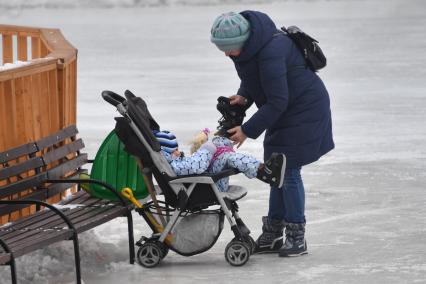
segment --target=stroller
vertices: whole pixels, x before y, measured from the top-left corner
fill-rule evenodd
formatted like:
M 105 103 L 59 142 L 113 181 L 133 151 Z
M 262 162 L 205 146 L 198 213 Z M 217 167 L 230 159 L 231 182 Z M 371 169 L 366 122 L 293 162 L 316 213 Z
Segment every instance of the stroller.
M 122 117 L 116 117 L 115 132 L 124 145 L 126 151 L 135 157 L 144 177 L 150 196 L 145 198 L 141 206 L 135 199 L 136 211 L 142 216 L 153 231 L 152 235 L 148 237 L 142 236 L 136 244 L 139 248 L 136 256 L 140 265 L 149 268 L 156 267 L 166 255 L 170 249 L 183 256 L 192 256 L 209 250 L 216 242 L 223 228 L 224 217 L 226 217 L 235 236 L 225 248 L 225 258 L 228 263 L 234 266 L 242 266 L 248 261 L 255 248 L 255 243 L 250 235 L 250 231 L 238 215 L 238 206 L 236 202 L 247 194 L 247 190 L 240 186 L 229 186 L 229 192 L 220 192 L 215 183 L 222 178 L 238 174 L 236 169 L 228 169 L 216 174 L 177 176 L 160 152 L 160 145 L 151 130 L 160 130 L 160 126 L 149 113 L 146 103 L 126 89 L 125 98 L 111 91 L 103 91 L 102 96 L 104 100 L 116 107 Z M 154 185 L 152 181 L 153 175 L 159 185 Z

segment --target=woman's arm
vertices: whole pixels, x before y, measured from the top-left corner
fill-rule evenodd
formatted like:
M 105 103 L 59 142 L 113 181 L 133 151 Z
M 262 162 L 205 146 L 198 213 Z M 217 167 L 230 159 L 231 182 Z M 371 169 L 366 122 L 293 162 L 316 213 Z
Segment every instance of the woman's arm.
M 242 131 L 249 137 L 254 139 L 258 137 L 267 129 L 273 125 L 287 108 L 289 95 L 288 92 L 286 63 L 284 57 L 271 58 L 259 59 L 259 75 L 262 88 L 266 97 L 266 103 L 260 107 L 256 113 L 245 123 L 242 126 Z

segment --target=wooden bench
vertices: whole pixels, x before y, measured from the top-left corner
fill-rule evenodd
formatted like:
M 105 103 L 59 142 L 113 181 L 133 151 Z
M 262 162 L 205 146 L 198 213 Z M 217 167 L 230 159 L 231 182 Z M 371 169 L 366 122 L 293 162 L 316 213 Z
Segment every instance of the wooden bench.
M 15 263 L 15 258 L 57 242 L 67 240 L 73 240 L 77 283 L 81 283 L 81 277 L 78 234 L 118 217 L 127 217 L 130 261 L 133 265 L 135 255 L 134 248 L 133 225 L 131 211 L 134 207 L 122 198 L 113 187 L 101 181 L 79 178 L 80 174 L 87 171 L 81 167 L 90 162 L 86 154 L 79 152 L 85 147 L 82 139 L 75 138 L 78 133 L 76 126 L 70 126 L 54 134 L 31 143 L 0 153 L 0 216 L 12 213 L 32 205 L 36 212 L 30 216 L 24 217 L 0 227 L 0 265 L 10 265 L 12 281 L 13 284 L 17 283 Z M 64 199 L 57 205 L 50 205 L 45 201 L 59 194 L 63 194 L 77 184 L 79 189 L 82 183 L 98 184 L 115 193 L 119 201 L 115 202 L 94 198 L 84 191 L 80 190 Z M 13 200 L 4 200 L 11 196 L 13 196 Z

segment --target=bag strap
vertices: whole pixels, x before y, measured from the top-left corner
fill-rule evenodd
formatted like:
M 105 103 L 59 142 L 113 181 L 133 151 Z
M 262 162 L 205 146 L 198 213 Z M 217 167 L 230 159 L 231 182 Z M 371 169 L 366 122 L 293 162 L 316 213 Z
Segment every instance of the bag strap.
M 288 34 L 287 30 L 283 31 L 285 30 L 277 30 L 277 32 L 273 34 L 273 38 L 274 37 L 281 35 L 287 35 Z
M 283 26 L 282 25 L 281 30 L 277 30 L 277 33 L 273 34 L 273 38 L 274 37 L 281 35 L 289 35 L 289 33 L 285 26 Z M 309 68 L 307 64 L 303 65 L 297 65 L 289 66 L 288 69 L 289 72 L 299 69 L 305 69 Z

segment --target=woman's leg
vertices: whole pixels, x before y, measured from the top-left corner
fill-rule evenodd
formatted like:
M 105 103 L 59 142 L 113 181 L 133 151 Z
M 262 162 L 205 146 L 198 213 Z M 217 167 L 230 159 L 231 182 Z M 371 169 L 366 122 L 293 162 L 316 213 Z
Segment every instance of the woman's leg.
M 283 244 L 283 232 L 285 225 L 284 217 L 285 215 L 285 204 L 283 201 L 283 194 L 281 189 L 275 187 L 271 187 L 269 199 L 269 209 L 268 216 L 262 216 L 262 233 L 256 241 L 256 253 L 275 253 L 279 251 Z
M 269 211 L 268 215 L 271 219 L 284 220 L 287 222 L 296 223 L 304 223 L 305 221 L 304 211 L 305 205 L 305 196 L 304 187 L 300 172 L 302 168 L 295 168 L 291 169 L 289 168 L 285 170 L 284 184 L 282 188 L 271 187 L 269 202 Z
M 268 216 L 262 218 L 262 233 L 257 241 L 257 252 L 276 252 L 280 249 L 280 254 L 290 254 L 287 249 L 282 252 L 283 240 L 283 232 L 284 226 L 291 226 L 291 230 L 285 230 L 293 235 L 294 229 L 295 227 L 293 223 L 304 227 L 305 220 L 304 211 L 304 206 L 305 200 L 303 183 L 300 174 L 300 168 L 285 170 L 284 184 L 282 188 L 271 187 L 269 202 L 269 209 Z M 297 227 L 297 232 L 301 232 L 302 228 Z M 291 253 L 294 254 L 294 250 L 291 246 Z M 301 254 L 300 250 L 295 253 Z M 302 252 L 305 253 L 306 249 Z
M 287 169 L 285 177 L 284 185 L 282 189 L 283 193 L 283 200 L 286 209 L 285 220 L 287 221 L 285 231 L 286 239 L 282 247 L 279 252 L 279 256 L 285 257 L 288 256 L 295 256 L 302 255 L 307 253 L 307 247 L 305 239 L 305 217 L 304 213 L 305 205 L 305 195 L 303 183 L 300 172 L 302 168 L 294 168 L 292 169 Z
M 269 200 L 269 208 L 268 217 L 275 220 L 285 220 L 286 212 L 286 204 L 284 201 L 284 194 L 282 189 L 280 188 L 275 187 L 271 187 L 270 191 Z
M 284 217 L 285 221 L 291 223 L 305 223 L 305 217 L 304 213 L 305 207 L 305 194 L 303 182 L 301 176 L 301 168 L 294 168 L 292 169 L 286 169 L 285 174 L 284 181 L 284 185 L 281 191 L 282 195 L 282 201 L 284 205 L 285 210 Z

